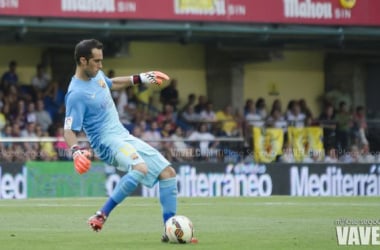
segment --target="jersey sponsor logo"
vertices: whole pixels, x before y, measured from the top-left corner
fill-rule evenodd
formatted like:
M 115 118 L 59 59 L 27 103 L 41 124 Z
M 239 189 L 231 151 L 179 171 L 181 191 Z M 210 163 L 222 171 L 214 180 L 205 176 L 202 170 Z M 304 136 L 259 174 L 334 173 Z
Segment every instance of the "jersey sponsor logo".
M 64 129 L 71 129 L 72 125 L 73 119 L 72 117 L 67 117 L 65 118 Z

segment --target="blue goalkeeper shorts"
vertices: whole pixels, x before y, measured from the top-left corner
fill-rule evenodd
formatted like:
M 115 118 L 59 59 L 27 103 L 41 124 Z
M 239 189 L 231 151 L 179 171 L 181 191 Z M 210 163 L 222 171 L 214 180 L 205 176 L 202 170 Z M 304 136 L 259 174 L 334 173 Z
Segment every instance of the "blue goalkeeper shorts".
M 128 135 L 120 138 L 116 138 L 112 143 L 112 151 L 114 152 L 114 156 L 112 164 L 116 167 L 121 171 L 127 172 L 131 170 L 132 166 L 141 163 L 146 163 L 148 170 L 147 174 L 142 181 L 141 184 L 150 188 L 154 186 L 158 181 L 158 177 L 163 170 L 167 167 L 171 165 L 169 161 L 156 149 L 151 146 L 142 140 L 132 135 Z

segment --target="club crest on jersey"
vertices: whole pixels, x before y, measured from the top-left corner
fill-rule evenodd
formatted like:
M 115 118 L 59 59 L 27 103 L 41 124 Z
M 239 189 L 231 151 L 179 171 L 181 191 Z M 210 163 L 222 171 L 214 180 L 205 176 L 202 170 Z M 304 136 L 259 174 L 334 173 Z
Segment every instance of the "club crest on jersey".
M 107 87 L 106 86 L 106 84 L 104 80 L 102 79 L 101 78 L 98 82 L 99 85 L 103 88 Z
M 132 160 L 135 160 L 139 158 L 139 157 L 136 153 L 132 153 L 131 156 Z

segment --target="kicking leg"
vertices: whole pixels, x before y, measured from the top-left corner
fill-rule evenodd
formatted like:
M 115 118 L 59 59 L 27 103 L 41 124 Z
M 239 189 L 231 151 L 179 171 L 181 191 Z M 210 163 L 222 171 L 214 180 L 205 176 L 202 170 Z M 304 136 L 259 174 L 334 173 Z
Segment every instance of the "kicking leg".
M 128 173 L 121 178 L 119 182 L 116 186 L 113 192 L 100 211 L 96 212 L 96 214 L 89 218 L 88 222 L 94 231 L 100 231 L 107 218 L 113 209 L 134 191 L 138 185 L 145 176 L 147 172 L 147 168 L 145 163 L 140 163 L 134 166 L 133 165 L 133 170 Z

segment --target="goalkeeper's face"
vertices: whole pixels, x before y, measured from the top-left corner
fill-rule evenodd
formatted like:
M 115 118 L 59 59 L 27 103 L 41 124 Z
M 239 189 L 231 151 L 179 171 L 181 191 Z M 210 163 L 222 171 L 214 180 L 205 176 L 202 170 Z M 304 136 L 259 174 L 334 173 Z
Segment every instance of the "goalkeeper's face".
M 97 49 L 95 48 L 93 49 L 92 50 L 92 57 L 87 59 L 85 61 L 83 69 L 86 75 L 90 78 L 95 77 L 99 70 L 103 69 L 102 68 L 103 54 L 101 49 Z

